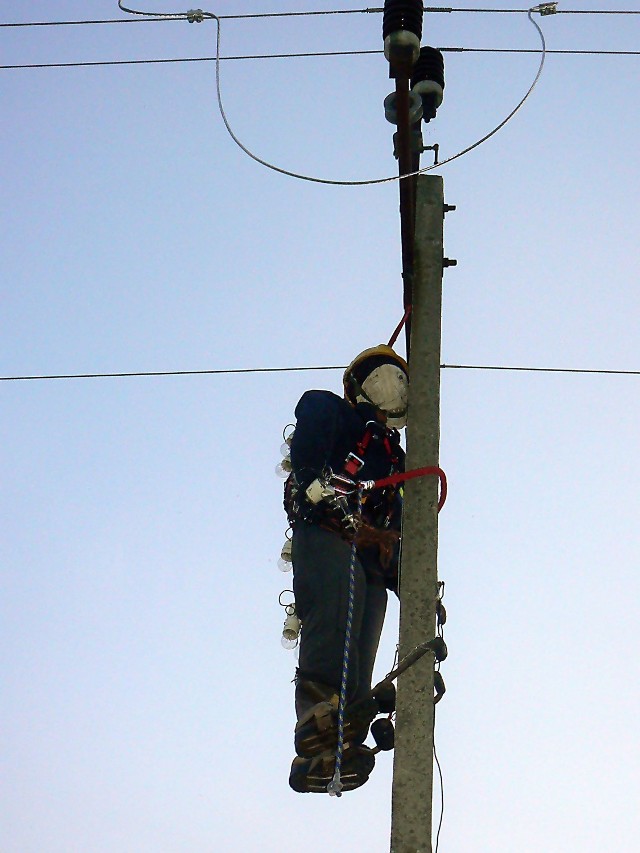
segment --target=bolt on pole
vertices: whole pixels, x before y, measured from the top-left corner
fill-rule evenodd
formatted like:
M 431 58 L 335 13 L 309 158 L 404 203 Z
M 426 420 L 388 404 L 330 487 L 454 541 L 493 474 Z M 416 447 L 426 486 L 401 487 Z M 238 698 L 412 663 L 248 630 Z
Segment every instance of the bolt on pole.
M 441 328 L 444 198 L 443 179 L 439 176 L 419 176 L 417 183 L 410 369 L 409 404 L 407 431 L 407 469 L 439 465 Z M 392 804 L 391 853 L 431 853 L 433 777 L 434 689 L 434 654 L 429 652 L 398 679 L 396 727 Z M 416 646 L 434 637 L 436 628 L 438 520 L 438 479 L 424 476 L 406 483 L 403 523 L 400 580 L 400 614 L 399 655 L 400 659 Z

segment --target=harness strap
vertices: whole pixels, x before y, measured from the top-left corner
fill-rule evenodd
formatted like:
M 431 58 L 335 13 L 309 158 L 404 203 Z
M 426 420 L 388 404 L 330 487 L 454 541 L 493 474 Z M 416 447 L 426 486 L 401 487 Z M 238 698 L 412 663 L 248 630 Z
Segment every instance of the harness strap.
M 349 453 L 345 461 L 343 468 L 343 472 L 348 476 L 352 478 L 359 472 L 364 465 L 364 456 L 375 432 L 368 426 L 362 438 L 356 445 L 356 452 Z M 386 430 L 383 439 L 383 443 L 392 465 L 396 465 L 398 460 L 392 449 L 388 430 Z

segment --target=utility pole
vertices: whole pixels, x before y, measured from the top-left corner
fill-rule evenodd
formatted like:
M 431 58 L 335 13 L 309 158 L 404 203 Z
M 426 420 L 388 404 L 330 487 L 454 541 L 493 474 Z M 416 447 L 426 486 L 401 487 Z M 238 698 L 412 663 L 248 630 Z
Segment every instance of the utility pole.
M 441 176 L 423 175 L 417 179 L 410 369 L 409 403 L 407 433 L 407 470 L 439 465 L 441 327 L 443 255 L 443 224 L 445 209 Z M 434 702 L 434 654 L 429 652 L 398 679 L 396 729 L 392 805 L 391 853 L 431 853 L 432 822 Z M 434 638 L 436 625 L 438 518 L 438 478 L 430 476 L 415 479 L 405 484 L 400 583 L 400 614 L 399 659 L 421 643 Z

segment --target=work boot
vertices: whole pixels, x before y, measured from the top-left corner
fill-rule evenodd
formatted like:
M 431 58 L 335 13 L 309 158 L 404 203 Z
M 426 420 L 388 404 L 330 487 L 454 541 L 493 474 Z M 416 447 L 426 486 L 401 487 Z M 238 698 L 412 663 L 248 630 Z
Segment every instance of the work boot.
M 318 756 L 328 751 L 335 751 L 337 747 L 338 731 L 338 698 L 336 694 L 330 699 L 319 702 L 309 708 L 300 718 L 295 728 L 294 742 L 297 755 L 307 758 Z M 362 744 L 368 735 L 369 725 L 379 712 L 379 705 L 374 697 L 369 696 L 345 707 L 343 723 L 343 740 L 357 745 Z
M 319 703 L 326 702 L 330 702 L 336 709 L 338 706 L 339 698 L 337 689 L 329 685 L 319 682 L 301 678 L 297 676 L 295 682 L 295 704 L 296 716 L 299 721 L 313 707 Z
M 298 721 L 295 731 L 295 747 L 298 755 L 304 757 L 313 757 L 329 750 L 335 751 L 337 747 L 338 715 L 339 695 L 332 686 L 298 677 L 296 681 L 295 700 Z M 361 745 L 366 740 L 371 723 L 379 713 L 388 714 L 395 710 L 396 691 L 394 684 L 382 681 L 363 697 L 348 705 L 345 709 L 343 726 L 343 741 Z
M 335 752 L 328 751 L 313 757 L 307 758 L 298 756 L 293 760 L 289 780 L 290 787 L 295 791 L 301 793 L 311 792 L 322 793 L 327 793 L 327 787 L 333 778 L 335 770 Z M 375 763 L 375 756 L 369 748 L 345 743 L 341 764 L 340 779 L 343 791 L 349 791 L 359 787 L 367 781 Z

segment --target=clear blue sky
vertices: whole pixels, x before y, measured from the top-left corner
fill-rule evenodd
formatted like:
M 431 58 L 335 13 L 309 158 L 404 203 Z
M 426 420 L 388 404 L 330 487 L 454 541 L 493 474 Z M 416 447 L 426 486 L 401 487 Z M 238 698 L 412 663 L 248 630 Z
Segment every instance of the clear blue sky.
M 306 387 L 340 389 L 340 372 L 307 373 L 1 382 L 2 503 L 0 636 L 1 852 L 6 853 L 270 853 L 295 848 L 308 853 L 388 850 L 392 756 L 383 754 L 368 785 L 340 799 L 296 795 L 286 786 L 292 752 L 294 654 L 281 649 L 279 591 L 291 582 L 275 568 L 286 527 L 276 467 L 283 428 Z M 402 312 L 397 185 L 340 188 L 304 183 L 268 171 L 245 156 L 228 137 L 217 110 L 213 62 L 1 71 L 1 375 L 18 375 L 341 365 L 362 348 L 388 339 Z M 639 782 L 638 396 L 640 377 L 442 370 L 442 460 L 451 490 L 441 517 L 439 567 L 446 586 L 448 660 L 442 668 L 449 692 L 438 707 L 437 744 L 444 774 L 446 806 L 440 853 L 630 853 L 637 850 Z M 637 57 L 549 55 L 541 80 L 525 106 L 495 138 L 442 170 L 447 201 L 458 208 L 446 221 L 446 251 L 459 265 L 444 274 L 443 359 L 444 363 L 640 370 L 637 209 L 639 195 Z M 381 102 L 391 88 L 382 56 L 224 62 L 221 81 L 229 121 L 255 153 L 283 167 L 329 178 L 360 180 L 390 175 L 396 168 Z M 1 64 L 213 56 L 215 24 L 148 23 L 0 29 Z M 447 157 L 481 137 L 502 120 L 526 92 L 539 65 L 536 54 L 446 53 L 446 100 L 426 135 Z M 222 50 L 225 55 L 381 48 L 380 14 L 223 21 Z M 442 47 L 539 48 L 539 38 L 524 14 L 426 14 L 423 42 Z M 539 16 L 550 49 L 636 50 L 640 41 L 640 16 Z M 123 18 L 114 0 L 3 0 L 1 22 Z M 354 2 L 219 1 L 216 14 L 362 7 Z M 398 609 L 392 605 L 378 662 L 380 676 L 392 666 Z M 628 9 L 633 3 L 576 0 L 559 9 Z M 148 11 L 187 11 L 170 0 L 137 0 Z M 512 8 L 514 3 L 492 0 L 486 8 Z

